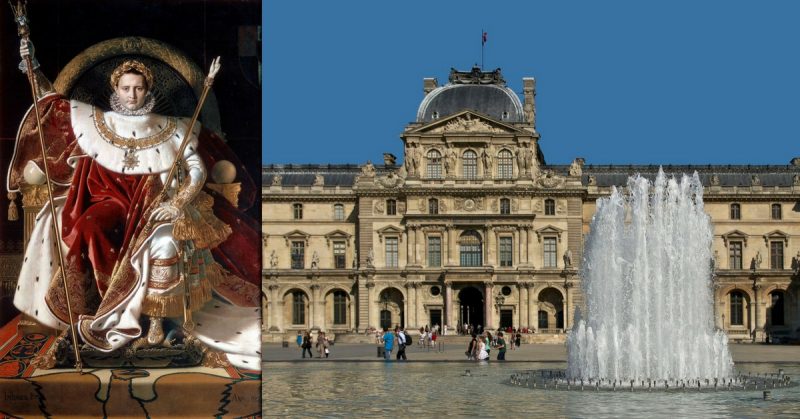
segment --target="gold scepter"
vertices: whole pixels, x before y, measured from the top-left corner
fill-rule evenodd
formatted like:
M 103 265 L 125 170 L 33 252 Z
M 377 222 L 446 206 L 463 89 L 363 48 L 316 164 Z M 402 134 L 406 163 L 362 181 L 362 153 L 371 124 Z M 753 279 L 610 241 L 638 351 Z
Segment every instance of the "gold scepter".
M 218 55 L 212 62 L 209 71 L 209 73 L 204 82 L 204 87 L 193 115 L 176 156 L 164 182 L 164 187 L 160 194 L 159 199 L 152 201 L 155 203 L 164 201 L 173 178 L 177 176 L 179 163 L 181 162 L 183 154 L 191 136 L 192 131 L 202 109 L 203 105 L 212 86 L 216 75 L 220 69 L 220 58 Z M 190 289 L 187 283 L 188 269 L 188 256 L 182 244 L 178 246 L 179 250 L 179 273 L 184 290 L 184 300 L 183 304 L 184 320 L 183 327 L 187 330 L 191 331 L 194 327 L 192 319 L 190 303 Z M 180 179 L 178 179 L 179 183 L 178 187 L 180 187 Z
M 41 149 L 51 215 L 53 231 L 55 235 L 59 266 L 64 288 L 71 333 L 76 360 L 75 367 L 78 372 L 82 372 L 82 363 L 78 347 L 77 330 L 71 305 L 61 244 L 61 236 L 58 223 L 47 162 L 47 158 L 39 108 L 38 104 L 34 71 L 30 54 L 24 57 L 27 70 L 26 74 L 31 88 L 39 141 Z M 10 5 L 14 13 L 19 35 L 24 42 L 29 42 L 30 31 L 24 2 L 18 0 L 16 8 L 9 0 Z

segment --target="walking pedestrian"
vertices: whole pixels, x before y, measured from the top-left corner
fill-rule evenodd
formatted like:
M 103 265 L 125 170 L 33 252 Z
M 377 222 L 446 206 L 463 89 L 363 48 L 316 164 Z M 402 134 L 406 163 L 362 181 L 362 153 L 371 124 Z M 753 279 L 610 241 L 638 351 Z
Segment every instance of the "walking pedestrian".
M 498 349 L 498 353 L 497 358 L 498 361 L 505 361 L 506 345 L 505 341 L 503 337 L 503 332 L 498 332 L 495 348 Z
M 467 350 L 465 353 L 466 357 L 467 355 L 467 360 L 474 360 L 475 358 L 475 352 L 477 344 L 477 342 L 476 335 L 473 334 L 470 342 L 469 343 Z
M 309 358 L 313 358 L 313 354 L 311 351 L 312 344 L 311 339 L 310 333 L 306 330 L 304 337 L 303 335 L 302 347 L 303 351 L 302 353 L 302 357 L 305 358 L 305 354 L 307 350 L 309 357 Z
M 518 350 L 521 344 L 521 333 L 518 331 L 515 336 L 514 343 L 514 344 Z
M 298 330 L 296 338 L 296 342 L 297 346 L 302 348 L 303 338 L 302 332 Z
M 401 360 L 406 361 L 407 360 L 406 353 L 406 348 L 408 340 L 407 339 L 408 335 L 405 332 L 403 327 L 400 327 L 398 331 L 396 328 L 396 334 L 398 345 L 398 350 L 396 358 L 399 362 Z
M 393 333 L 388 330 L 388 328 L 384 327 L 384 333 L 383 337 L 384 345 L 384 359 L 388 362 L 391 358 L 391 353 L 394 346 L 395 337 Z

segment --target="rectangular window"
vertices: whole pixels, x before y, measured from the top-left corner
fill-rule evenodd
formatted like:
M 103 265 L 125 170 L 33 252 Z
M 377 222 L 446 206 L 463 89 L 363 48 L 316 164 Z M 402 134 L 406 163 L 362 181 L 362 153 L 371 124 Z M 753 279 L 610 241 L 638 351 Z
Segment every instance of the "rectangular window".
M 782 212 L 781 205 L 779 204 L 772 204 L 771 207 L 771 218 L 775 220 L 780 220 L 782 217 Z
M 340 221 L 345 219 L 344 212 L 344 206 L 341 204 L 338 204 L 334 205 L 334 219 Z
M 334 262 L 335 268 L 340 269 L 346 268 L 346 257 L 345 255 L 346 243 L 341 241 L 337 241 L 333 243 L 333 250 Z
M 441 267 L 441 237 L 436 237 L 428 237 L 428 267 Z
M 385 239 L 385 253 L 386 267 L 398 267 L 398 238 L 394 237 L 390 237 Z
M 391 199 L 386 201 L 386 214 L 389 215 L 396 215 L 396 200 Z
M 784 243 L 781 241 L 771 241 L 770 244 L 770 256 L 771 260 L 770 267 L 772 269 L 783 269 L 783 258 Z
M 511 267 L 513 264 L 513 239 L 510 237 L 500 237 L 499 241 L 499 245 L 500 267 Z
M 302 219 L 303 217 L 303 205 L 298 203 L 297 204 L 293 204 L 293 215 L 294 219 Z
M 556 238 L 544 238 L 543 257 L 543 266 L 553 268 L 557 267 L 557 251 Z
M 742 242 L 738 241 L 732 241 L 729 245 L 729 254 L 730 258 L 729 269 L 743 269 L 742 248 Z
M 291 261 L 292 269 L 304 269 L 304 247 L 305 243 L 301 241 L 293 241 L 291 244 Z

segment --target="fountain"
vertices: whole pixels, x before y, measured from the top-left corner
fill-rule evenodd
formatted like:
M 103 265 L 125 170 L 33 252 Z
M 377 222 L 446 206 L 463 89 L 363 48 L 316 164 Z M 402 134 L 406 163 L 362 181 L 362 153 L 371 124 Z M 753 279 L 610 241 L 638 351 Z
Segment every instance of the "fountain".
M 709 217 L 704 211 L 702 185 L 697 175 L 668 179 L 660 169 L 654 183 L 642 177 L 630 177 L 626 191 L 612 189 L 611 197 L 599 199 L 587 241 L 582 280 L 586 301 L 585 319 L 578 314 L 568 340 L 568 365 L 566 376 L 571 379 L 598 379 L 637 384 L 647 380 L 681 382 L 682 389 L 689 383 L 700 385 L 733 377 L 733 365 L 725 334 L 714 326 L 713 309 L 711 259 L 712 229 Z

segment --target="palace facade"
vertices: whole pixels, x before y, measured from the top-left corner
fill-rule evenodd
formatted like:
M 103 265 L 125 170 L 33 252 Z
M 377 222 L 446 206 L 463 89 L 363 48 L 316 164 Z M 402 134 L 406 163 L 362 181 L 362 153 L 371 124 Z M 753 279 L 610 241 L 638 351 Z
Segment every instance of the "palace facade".
M 653 180 L 659 166 L 587 165 L 578 157 L 569 165 L 546 165 L 536 128 L 535 79 L 524 77 L 522 99 L 507 86 L 499 70 L 486 73 L 475 67 L 469 72 L 451 71 L 448 83 L 440 86 L 432 77 L 423 80 L 424 95 L 415 120 L 403 130 L 404 156 L 402 163 L 387 153 L 382 165 L 268 165 L 262 171 L 264 333 L 267 340 L 277 341 L 299 330 L 316 329 L 337 334 L 362 333 L 373 328 L 402 325 L 406 327 L 476 325 L 489 329 L 513 327 L 531 330 L 528 340 L 559 341 L 572 326 L 575 309 L 583 304 L 580 273 L 584 243 L 598 198 L 609 195 L 612 186 L 625 186 L 629 175 L 640 174 Z M 800 339 L 800 158 L 785 157 L 791 164 L 762 166 L 703 165 L 699 166 L 663 166 L 666 174 L 698 173 L 704 185 L 705 207 L 713 222 L 715 323 L 733 340 L 750 341 Z

